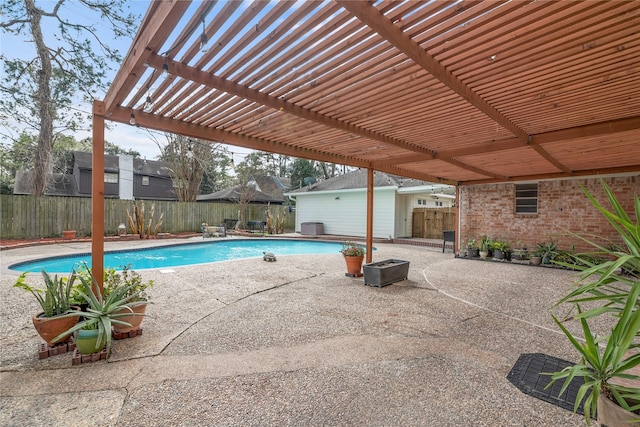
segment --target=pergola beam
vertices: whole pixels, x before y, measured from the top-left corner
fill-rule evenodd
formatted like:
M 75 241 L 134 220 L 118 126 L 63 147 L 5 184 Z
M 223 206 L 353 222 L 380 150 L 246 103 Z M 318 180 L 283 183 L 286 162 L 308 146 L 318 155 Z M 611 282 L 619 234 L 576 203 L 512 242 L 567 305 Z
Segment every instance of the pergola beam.
M 161 2 L 152 2 L 151 6 L 126 57 L 104 99 L 104 108 L 107 115 L 112 111 L 114 107 L 121 104 L 144 73 L 145 63 L 149 55 L 158 51 L 169 36 L 191 3 L 191 0 L 166 0 Z
M 515 177 L 510 177 L 505 180 L 490 179 L 469 181 L 462 181 L 458 184 L 463 185 L 488 184 L 509 181 L 535 181 L 553 179 L 567 178 L 566 173 L 558 172 L 557 173 L 522 175 Z M 640 162 L 639 164 L 628 166 L 596 169 L 573 171 L 573 177 L 583 177 L 609 175 L 616 175 L 633 173 L 637 174 L 640 169 Z
M 228 80 L 178 62 L 165 59 L 155 54 L 150 54 L 147 60 L 148 65 L 159 70 L 167 63 L 172 74 L 183 79 L 197 83 L 280 111 L 339 130 L 364 137 L 372 140 L 391 145 L 414 152 L 421 156 L 428 156 L 433 159 L 437 155 L 434 151 L 379 133 L 303 108 L 287 101 L 235 83 Z M 501 176 L 482 169 L 471 166 L 450 158 L 443 157 L 442 160 L 457 167 L 492 178 L 503 178 Z
M 623 119 L 609 121 L 542 133 L 531 136 L 531 142 L 527 145 L 533 148 L 556 142 L 565 141 L 580 138 L 604 135 L 640 129 L 640 117 L 632 117 Z M 435 159 L 453 159 L 470 155 L 475 155 L 524 147 L 522 143 L 517 137 L 501 140 L 474 144 L 470 146 L 456 149 L 437 151 L 434 156 L 415 154 L 391 157 L 381 161 L 372 162 L 374 167 L 382 167 L 392 165 L 399 165 Z
M 346 156 L 289 145 L 275 141 L 238 134 L 211 127 L 206 127 L 135 110 L 136 125 L 146 128 L 166 132 L 174 133 L 203 140 L 224 143 L 245 148 L 277 153 L 312 160 L 317 160 L 363 168 L 371 168 L 371 162 L 351 156 Z M 451 185 L 455 185 L 457 182 L 425 173 L 419 173 L 406 171 L 400 168 L 390 166 L 376 169 L 385 172 L 400 175 L 406 175 L 410 173 L 416 179 Z M 123 107 L 116 107 L 109 117 L 110 121 L 128 124 L 130 119 L 131 110 Z
M 523 142 L 527 141 L 530 135 L 488 103 L 423 49 L 420 45 L 389 20 L 377 9 L 368 2 L 364 1 L 342 0 L 336 0 L 336 2 L 394 46 L 417 64 L 436 78 L 484 114 L 509 131 Z
M 189 81 L 197 83 L 262 105 L 294 115 L 300 118 L 383 143 L 424 154 L 433 155 L 433 151 L 426 148 L 384 135 L 316 112 L 259 91 L 233 82 L 198 69 L 175 61 L 167 61 L 172 74 Z M 164 58 L 152 53 L 148 59 L 148 64 L 157 69 L 161 69 L 165 62 Z
M 280 142 L 234 133 L 211 127 L 203 126 L 136 110 L 135 117 L 136 125 L 146 128 L 211 141 L 228 144 L 240 147 L 278 153 L 290 156 L 336 163 L 366 168 L 370 166 L 370 162 L 361 159 L 323 152 L 285 144 Z M 116 107 L 110 115 L 109 120 L 122 123 L 129 123 L 131 110 L 123 107 Z

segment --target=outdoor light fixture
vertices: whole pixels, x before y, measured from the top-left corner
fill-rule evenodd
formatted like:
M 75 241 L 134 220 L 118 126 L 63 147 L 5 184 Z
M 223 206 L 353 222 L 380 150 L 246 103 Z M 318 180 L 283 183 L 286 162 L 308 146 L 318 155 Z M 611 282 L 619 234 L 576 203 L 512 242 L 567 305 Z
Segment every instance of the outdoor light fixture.
M 143 110 L 146 112 L 151 112 L 153 105 L 151 97 L 148 95 L 147 95 Z
M 130 117 L 129 123 L 132 125 L 136 125 L 136 122 L 135 115 L 132 110 Z
M 153 107 L 153 103 L 152 99 L 150 95 L 150 89 L 148 85 L 147 88 L 147 94 L 145 103 L 143 109 L 143 111 L 148 113 L 152 111 Z
M 200 39 L 200 51 L 202 52 L 206 52 L 207 50 L 207 46 L 208 38 L 205 32 L 205 23 L 204 16 L 202 16 L 202 24 L 203 30 Z
M 168 69 L 169 71 L 168 64 L 165 62 L 163 65 L 163 67 L 162 76 L 165 77 L 168 75 Z

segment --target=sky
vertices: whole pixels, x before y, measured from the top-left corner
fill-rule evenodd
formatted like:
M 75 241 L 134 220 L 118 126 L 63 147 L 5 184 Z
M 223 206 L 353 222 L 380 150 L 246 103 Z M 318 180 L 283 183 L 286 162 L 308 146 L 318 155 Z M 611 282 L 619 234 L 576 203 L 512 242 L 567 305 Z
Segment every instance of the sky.
M 164 134 L 125 124 L 121 124 L 107 121 L 108 127 L 105 131 L 105 139 L 125 149 L 132 149 L 139 152 L 143 158 L 154 159 L 161 153 L 156 141 L 162 142 L 166 141 Z M 33 43 L 29 42 L 27 37 L 0 32 L 0 52 L 9 58 L 19 57 L 30 59 L 36 57 Z M 69 0 L 63 4 L 63 12 L 74 18 L 79 18 L 85 23 L 92 23 L 99 24 L 101 20 L 98 14 L 79 4 L 74 0 Z M 129 12 L 136 14 L 140 23 L 150 3 L 150 0 L 133 0 L 126 2 Z M 104 36 L 112 40 L 111 45 L 119 50 L 122 57 L 124 58 L 132 42 L 132 38 L 112 39 L 110 32 L 105 32 Z M 42 24 L 45 41 L 54 37 L 57 30 L 55 20 L 43 18 Z M 228 150 L 233 153 L 235 162 L 241 161 L 244 156 L 251 151 L 244 148 L 228 146 Z M 91 122 L 87 120 L 87 128 L 73 133 L 74 137 L 78 140 L 93 136 L 89 127 Z M 80 100 L 74 109 L 90 114 L 91 110 L 91 103 Z M 54 4 L 53 0 L 40 0 L 35 2 L 45 10 L 51 10 Z M 111 81 L 115 75 L 119 64 L 114 64 L 115 70 L 109 73 L 108 80 Z M 105 92 L 101 91 L 95 95 L 97 99 L 103 99 Z M 100 24 L 97 29 L 100 33 Z

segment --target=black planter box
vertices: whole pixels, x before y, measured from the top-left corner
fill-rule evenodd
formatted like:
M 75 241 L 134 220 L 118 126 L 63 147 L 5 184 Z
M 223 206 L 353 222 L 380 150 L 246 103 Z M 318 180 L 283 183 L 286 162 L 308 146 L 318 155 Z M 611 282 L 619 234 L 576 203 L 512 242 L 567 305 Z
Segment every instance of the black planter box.
M 409 261 L 392 259 L 382 261 L 363 265 L 364 281 L 366 285 L 381 287 L 400 281 L 407 279 L 409 267 Z

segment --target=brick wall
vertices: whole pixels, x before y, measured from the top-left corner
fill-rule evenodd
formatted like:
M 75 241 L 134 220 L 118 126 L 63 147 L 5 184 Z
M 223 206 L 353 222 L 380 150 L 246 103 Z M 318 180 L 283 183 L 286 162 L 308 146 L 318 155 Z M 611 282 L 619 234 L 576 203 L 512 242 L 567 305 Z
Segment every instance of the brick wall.
M 508 241 L 513 249 L 519 241 L 531 249 L 539 242 L 548 242 L 552 239 L 557 242 L 560 249 L 568 250 L 573 243 L 577 252 L 590 249 L 584 243 L 570 235 L 570 231 L 585 235 L 590 234 L 609 238 L 620 244 L 617 233 L 601 214 L 592 206 L 580 187 L 581 183 L 609 210 L 610 206 L 598 179 L 573 179 L 571 180 L 540 181 L 538 188 L 538 213 L 534 215 L 515 214 L 515 183 L 463 186 L 459 188 L 460 236 L 459 247 L 461 251 L 465 249 L 467 239 L 472 238 L 478 239 L 485 234 L 492 238 Z M 635 218 L 633 203 L 634 195 L 640 194 L 640 175 L 625 177 L 612 177 L 605 180 L 629 216 Z

